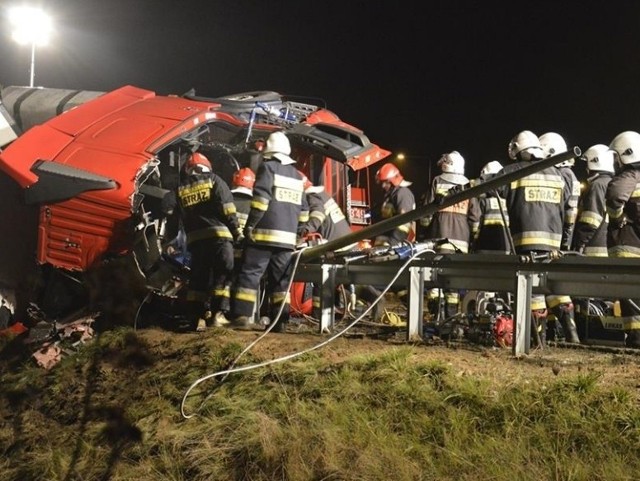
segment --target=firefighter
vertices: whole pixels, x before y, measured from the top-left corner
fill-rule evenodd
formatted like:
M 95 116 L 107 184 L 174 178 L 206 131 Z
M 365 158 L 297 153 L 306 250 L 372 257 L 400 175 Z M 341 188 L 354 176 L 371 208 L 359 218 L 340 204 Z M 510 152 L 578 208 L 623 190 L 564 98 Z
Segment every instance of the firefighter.
M 187 318 L 197 331 L 204 331 L 207 326 L 213 324 L 221 326 L 228 324 L 225 314 L 229 308 L 230 295 L 228 282 L 233 269 L 233 239 L 240 240 L 242 236 L 237 217 L 232 195 L 227 185 L 219 176 L 212 172 L 211 164 L 203 154 L 195 152 L 190 155 L 185 164 L 177 191 L 179 208 L 187 242 L 187 248 L 191 257 L 191 268 L 187 296 Z M 210 312 L 216 312 L 213 317 Z
M 247 220 L 251 205 L 253 194 L 253 188 L 255 181 L 255 174 L 251 168 L 245 167 L 239 169 L 233 174 L 231 190 L 238 220 L 239 227 L 243 232 Z M 237 277 L 242 259 L 243 246 L 241 243 L 234 246 L 234 274 L 233 276 L 234 282 Z
M 516 254 L 525 255 L 544 253 L 551 255 L 559 250 L 562 242 L 565 199 L 569 196 L 570 192 L 559 170 L 555 165 L 512 182 L 500 188 L 499 192 L 506 200 L 511 232 Z M 544 153 L 539 138 L 532 131 L 524 130 L 513 137 L 509 144 L 508 150 L 509 158 L 515 162 L 504 167 L 501 173 L 505 174 L 519 170 L 544 157 Z M 532 295 L 531 301 L 532 319 L 532 334 L 537 347 L 545 347 L 546 341 L 547 307 L 544 295 Z
M 513 253 L 512 242 L 509 229 L 509 216 L 507 211 L 505 198 L 500 197 L 497 191 L 493 190 L 471 199 L 472 209 L 477 209 L 477 221 L 472 217 L 471 233 L 472 239 L 471 252 L 481 254 L 496 254 L 500 255 Z M 478 185 L 495 177 L 503 168 L 502 164 L 495 159 L 484 165 L 481 170 L 479 178 L 473 184 Z M 497 300 L 502 300 L 506 305 L 510 305 L 510 292 L 494 292 L 486 291 L 485 298 L 493 297 Z
M 289 295 L 288 291 L 292 272 L 292 253 L 296 246 L 299 221 L 304 212 L 308 212 L 304 191 L 302 178 L 295 167 L 295 160 L 290 157 L 291 149 L 289 140 L 284 132 L 278 131 L 269 134 L 263 154 L 263 160 L 258 169 L 253 190 L 253 198 L 244 230 L 245 244 L 242 263 L 235 287 L 232 309 L 232 327 L 240 329 L 251 329 L 251 317 L 257 304 L 259 288 L 262 276 L 266 273 L 266 290 L 270 298 L 271 319 L 275 320 L 282 306 L 282 311 L 280 316 L 272 330 L 276 332 L 284 332 L 289 319 Z
M 617 135 L 612 141 L 609 147 L 616 152 L 616 173 L 608 184 L 606 194 L 606 206 L 609 219 L 607 239 L 609 257 L 640 257 L 640 190 L 638 186 L 640 182 L 640 133 L 633 131 L 626 131 Z M 640 348 L 640 297 L 629 299 L 620 299 L 620 307 L 625 335 L 625 343 L 627 347 Z
M 387 163 L 380 168 L 376 173 L 376 180 L 381 186 L 384 192 L 381 209 L 381 219 L 387 219 L 408 212 L 416 208 L 414 193 L 408 188 L 413 184 L 405 180 L 400 171 L 393 163 Z M 390 231 L 377 236 L 374 241 L 374 245 L 379 246 L 397 244 L 406 240 L 413 240 L 415 230 L 411 222 L 396 227 Z
M 570 159 L 561 162 L 556 165 L 568 186 L 569 190 L 569 196 L 565 199 L 563 233 L 561 243 L 561 250 L 566 251 L 571 249 L 573 233 L 577 216 L 580 193 L 581 188 L 580 183 L 572 169 L 575 164 L 575 159 Z M 562 136 L 554 132 L 549 132 L 540 136 L 539 139 L 544 152 L 545 158 L 567 152 L 567 146 L 566 142 Z
M 319 185 L 314 185 L 305 174 L 299 171 L 302 177 L 306 196 L 309 208 L 309 220 L 302 224 L 301 233 L 301 237 L 306 238 L 309 234 L 318 233 L 323 240 L 332 241 L 344 236 L 351 234 L 351 228 L 341 208 L 329 194 L 325 190 L 323 186 Z M 319 286 L 314 285 L 313 292 L 313 301 L 314 317 L 319 318 L 320 298 Z M 336 250 L 335 252 L 346 252 L 356 247 L 358 243 L 353 243 Z M 350 291 L 355 297 L 355 287 L 349 286 Z
M 547 338 L 551 336 L 558 340 L 564 337 L 565 342 L 576 343 L 580 342 L 575 322 L 575 311 L 573 302 L 570 296 L 553 294 L 545 297 L 548 311 L 548 321 Z M 569 195 L 565 197 L 563 223 L 563 230 L 561 242 L 561 251 L 570 251 L 577 214 L 580 191 L 580 183 L 572 169 L 575 163 L 575 159 L 568 159 L 556 165 L 565 182 Z M 540 136 L 539 140 L 543 150 L 545 158 L 562 153 L 567 152 L 567 144 L 562 136 L 554 132 L 549 132 Z
M 607 187 L 614 174 L 614 162 L 615 152 L 610 150 L 608 146 L 601 144 L 596 144 L 587 149 L 581 158 L 586 162 L 587 180 L 586 190 L 582 194 L 579 201 L 578 216 L 574 233 L 572 250 L 590 257 L 607 257 L 607 238 L 608 218 L 606 212 L 606 195 Z
M 309 209 L 308 214 L 308 221 L 302 224 L 301 233 L 303 237 L 312 233 L 318 233 L 325 240 L 332 241 L 351 233 L 351 228 L 342 210 L 333 198 L 325 190 L 323 186 L 319 185 L 314 185 L 305 174 L 299 171 L 300 174 L 303 178 L 304 187 Z M 356 243 L 341 248 L 336 252 L 342 252 L 347 251 L 355 247 Z
M 451 206 L 441 209 L 433 215 L 426 216 L 420 219 L 421 238 L 430 239 L 445 238 L 449 241 L 437 247 L 436 251 L 443 254 L 460 253 L 469 253 L 472 226 L 477 225 L 479 217 L 477 203 L 465 200 Z M 426 192 L 425 204 L 430 204 L 435 202 L 451 193 L 452 189 L 457 189 L 469 183 L 469 179 L 465 175 L 465 159 L 457 150 L 442 155 L 437 164 L 441 170 L 441 174 L 434 177 L 430 190 Z M 460 293 L 456 290 L 447 289 L 443 291 L 445 304 L 445 320 L 458 314 L 460 302 Z M 440 290 L 436 288 L 430 290 L 428 294 L 428 308 L 433 317 L 437 317 L 440 313 Z
M 391 163 L 386 163 L 376 173 L 376 181 L 383 188 L 383 197 L 380 212 L 380 218 L 385 219 L 408 212 L 416 208 L 414 193 L 408 188 L 413 184 L 405 180 L 398 167 Z M 377 236 L 374 240 L 374 246 L 387 246 L 399 244 L 405 241 L 413 241 L 415 236 L 414 224 L 409 222 L 396 227 Z M 385 312 L 385 301 L 382 297 L 382 291 L 374 286 L 358 286 L 358 296 L 370 304 L 376 302 L 372 315 L 374 320 L 380 320 Z M 406 290 L 396 291 L 397 296 L 402 299 L 406 298 Z
M 233 174 L 232 181 L 232 187 L 231 191 L 236 209 L 236 213 L 241 231 L 244 230 L 250 209 L 253 196 L 253 187 L 255 183 L 255 174 L 252 169 L 245 167 L 238 170 Z
M 472 251 L 476 253 L 497 254 L 507 254 L 512 253 L 509 229 L 509 218 L 506 206 L 506 201 L 495 191 L 491 191 L 476 198 L 478 213 L 478 219 L 476 223 L 472 218 L 473 223 L 471 227 L 473 239 Z M 501 163 L 495 160 L 483 165 L 477 184 L 494 178 L 503 167 Z

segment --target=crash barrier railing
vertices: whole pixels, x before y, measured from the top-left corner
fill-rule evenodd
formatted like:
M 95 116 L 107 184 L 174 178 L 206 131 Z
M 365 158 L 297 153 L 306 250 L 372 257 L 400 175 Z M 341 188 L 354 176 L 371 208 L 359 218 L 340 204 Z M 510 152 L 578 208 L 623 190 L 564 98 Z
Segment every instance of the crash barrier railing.
M 426 251 L 410 263 L 408 267 L 396 280 L 394 285 L 408 288 L 407 341 L 421 335 L 423 319 L 425 289 L 435 288 L 463 290 L 498 291 L 515 293 L 515 329 L 512 347 L 514 356 L 530 352 L 530 300 L 532 294 L 559 294 L 581 297 L 609 298 L 614 299 L 639 297 L 640 277 L 640 259 L 587 257 L 568 253 L 537 257 L 520 255 L 466 254 L 435 254 L 429 251 L 433 242 Z M 341 284 L 372 285 L 386 285 L 394 278 L 405 261 L 399 258 L 377 262 L 374 254 L 351 262 L 300 263 L 295 275 L 295 281 L 314 282 L 322 286 L 320 304 L 320 333 L 332 328 L 334 315 L 334 295 L 336 287 Z

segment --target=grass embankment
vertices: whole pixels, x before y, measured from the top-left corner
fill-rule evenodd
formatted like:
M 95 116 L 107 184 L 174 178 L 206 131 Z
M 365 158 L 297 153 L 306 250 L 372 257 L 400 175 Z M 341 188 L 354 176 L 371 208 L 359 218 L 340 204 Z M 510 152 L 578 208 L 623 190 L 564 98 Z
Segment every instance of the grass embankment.
M 155 481 L 248 480 L 458 480 L 631 480 L 640 478 L 640 413 L 635 394 L 623 387 L 604 384 L 596 369 L 569 376 L 550 376 L 544 383 L 510 378 L 509 361 L 498 362 L 492 375 L 462 375 L 448 362 L 420 359 L 414 346 L 392 346 L 328 360 L 321 349 L 288 361 L 229 375 L 221 384 L 216 378 L 199 384 L 186 400 L 186 411 L 197 415 L 186 420 L 179 411 L 185 392 L 198 378 L 226 368 L 246 346 L 232 333 L 214 329 L 203 336 L 185 335 L 150 337 L 143 332 L 121 329 L 105 333 L 49 371 L 34 366 L 32 360 L 6 356 L 1 378 L 0 475 L 3 480 L 151 480 Z M 266 360 L 251 352 L 241 358 L 240 365 Z M 478 354 L 477 363 L 487 362 Z

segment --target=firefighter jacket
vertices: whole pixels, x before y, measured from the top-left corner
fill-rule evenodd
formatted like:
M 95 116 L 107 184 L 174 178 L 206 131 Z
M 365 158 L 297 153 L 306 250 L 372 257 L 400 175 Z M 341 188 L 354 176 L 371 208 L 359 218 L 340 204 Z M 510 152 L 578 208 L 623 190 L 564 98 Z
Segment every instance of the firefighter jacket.
M 284 164 L 275 158 L 265 159 L 258 169 L 253 190 L 253 197 L 244 232 L 248 243 L 264 246 L 285 248 L 293 250 L 296 246 L 298 227 L 299 223 L 308 217 L 308 206 L 304 192 L 302 178 L 292 163 Z
M 580 252 L 587 256 L 598 257 L 607 257 L 607 235 L 608 217 L 606 213 L 606 195 L 607 187 L 612 177 L 611 173 L 599 172 L 587 179 L 587 187 L 579 201 L 578 216 L 573 237 L 573 250 Z
M 385 191 L 380 212 L 382 219 L 387 219 L 397 215 L 403 214 L 416 208 L 415 198 L 411 190 L 407 187 L 399 185 L 400 186 L 392 186 L 389 190 Z M 393 229 L 382 234 L 376 239 L 376 243 L 383 242 L 387 242 L 395 244 L 409 239 L 413 230 L 413 224 L 409 222 L 396 227 Z
M 567 251 L 571 248 L 574 229 L 578 211 L 578 205 L 580 194 L 580 183 L 571 167 L 567 166 L 559 167 L 560 172 L 568 187 L 569 196 L 565 197 L 563 234 L 561 244 L 561 249 Z
M 187 239 L 187 245 L 199 240 L 214 238 L 231 241 L 236 233 L 240 231 L 232 195 L 228 186 L 216 173 L 198 173 L 184 176 L 177 190 L 178 203 L 181 210 L 183 225 Z
M 309 221 L 304 225 L 304 229 L 311 233 L 316 232 L 320 234 L 326 241 L 331 241 L 351 233 L 351 229 L 342 210 L 332 197 L 326 192 L 322 186 L 314 186 L 307 190 L 307 197 L 309 208 Z
M 566 183 L 557 167 L 552 166 L 543 170 L 514 181 L 500 188 L 498 193 L 506 199 L 509 216 L 510 228 L 516 253 L 535 251 L 553 251 L 560 250 L 564 228 L 565 199 L 570 195 L 570 188 Z M 503 173 L 510 173 L 531 165 L 531 161 L 520 161 L 503 167 Z
M 240 229 L 244 230 L 250 209 L 251 207 L 252 195 L 233 189 L 232 191 L 233 199 L 236 209 L 236 213 Z
M 493 190 L 471 200 L 472 204 L 476 202 L 477 206 L 478 217 L 477 228 L 472 225 L 473 244 L 472 249 L 473 252 L 488 252 L 509 254 L 511 251 L 509 237 L 509 217 L 506 205 L 506 200 L 502 198 Z
M 438 253 L 452 253 L 457 252 L 468 253 L 471 239 L 471 231 L 474 225 L 477 226 L 479 216 L 477 203 L 467 199 L 448 207 L 442 208 L 434 214 L 420 219 L 420 225 L 426 239 L 447 238 L 450 242 L 439 246 Z M 452 189 L 468 184 L 469 180 L 462 174 L 444 173 L 433 178 L 432 186 L 425 199 L 425 204 L 433 203 L 447 196 Z
M 607 187 L 606 198 L 606 205 L 609 218 L 608 233 L 608 252 L 610 257 L 640 257 L 640 164 L 629 164 L 624 166 L 622 171 L 613 177 Z

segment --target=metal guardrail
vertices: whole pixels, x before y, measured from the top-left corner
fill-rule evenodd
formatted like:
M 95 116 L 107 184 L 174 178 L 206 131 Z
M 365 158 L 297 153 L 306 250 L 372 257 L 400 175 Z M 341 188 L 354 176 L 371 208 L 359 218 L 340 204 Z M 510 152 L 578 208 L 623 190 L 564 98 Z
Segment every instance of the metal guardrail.
M 527 256 L 512 255 L 464 254 L 443 254 L 425 253 L 412 261 L 398 277 L 393 285 L 407 287 L 409 291 L 409 304 L 407 328 L 407 338 L 412 339 L 421 333 L 423 314 L 423 294 L 425 289 L 433 288 L 496 291 L 508 291 L 515 294 L 515 340 L 512 351 L 516 355 L 529 352 L 529 303 L 531 294 L 565 294 L 578 297 L 616 298 L 632 298 L 638 296 L 640 284 L 640 258 L 597 258 L 574 255 L 567 255 L 547 261 L 536 261 Z M 365 261 L 358 263 L 301 263 L 295 275 L 295 281 L 313 282 L 322 285 L 320 330 L 324 331 L 332 325 L 334 317 L 333 294 L 338 284 L 376 285 L 385 286 L 393 280 L 406 261 L 369 262 Z

